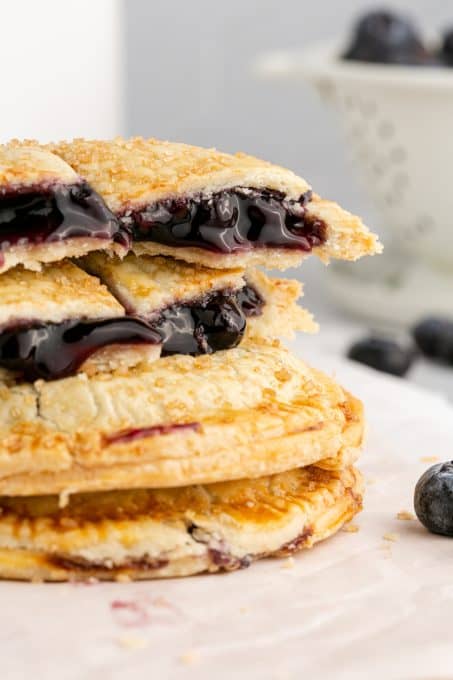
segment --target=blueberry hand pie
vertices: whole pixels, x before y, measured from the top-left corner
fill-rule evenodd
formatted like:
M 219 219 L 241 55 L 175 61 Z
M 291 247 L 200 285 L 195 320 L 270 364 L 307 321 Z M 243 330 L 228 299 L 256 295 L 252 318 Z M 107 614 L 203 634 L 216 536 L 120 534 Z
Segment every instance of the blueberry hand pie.
M 91 251 L 109 249 L 122 254 L 128 241 L 116 216 L 110 211 L 102 198 L 60 157 L 36 146 L 26 146 L 2 145 L 0 149 L 0 273 L 20 263 L 31 269 L 39 269 L 41 263 L 58 261 L 65 257 L 79 256 Z
M 360 402 L 325 375 L 309 367 L 276 343 L 247 343 L 236 348 L 202 356 L 176 355 L 160 359 L 148 368 L 141 367 L 124 372 L 87 375 L 83 373 L 64 379 L 4 387 L 0 410 L 0 438 L 2 445 L 0 464 L 0 494 L 26 495 L 140 487 L 167 487 L 259 476 L 303 465 L 316 464 L 329 469 L 338 469 L 357 460 L 364 433 L 364 417 Z
M 380 245 L 360 220 L 335 204 L 314 194 L 307 182 L 290 171 L 244 154 L 231 155 L 212 150 L 181 144 L 135 138 L 131 140 L 97 141 L 77 140 L 50 145 L 51 150 L 67 162 L 96 189 L 130 235 L 135 254 L 166 255 L 215 268 L 261 265 L 282 269 L 299 264 L 303 257 L 313 251 L 326 261 L 332 258 L 354 259 L 380 251 Z
M 122 304 L 128 313 L 147 320 L 162 336 L 162 355 L 178 353 L 199 354 L 228 348 L 240 343 L 246 331 L 248 337 L 292 337 L 295 330 L 315 332 L 317 327 L 310 313 L 298 305 L 297 301 L 302 293 L 301 285 L 294 281 L 281 279 L 273 279 L 256 269 L 245 271 L 241 269 L 230 270 L 212 269 L 165 257 L 136 256 L 131 253 L 123 259 L 108 257 L 101 253 L 94 253 L 78 261 L 81 266 L 98 277 Z
M 313 193 L 309 185 L 290 171 L 244 154 L 229 155 L 209 149 L 136 138 L 105 141 L 76 140 L 51 144 L 14 140 L 0 148 L 0 578 L 49 581 L 170 577 L 241 569 L 264 557 L 290 555 L 332 535 L 362 508 L 363 485 L 356 463 L 364 440 L 365 422 L 362 403 L 330 377 L 294 356 L 281 342 L 298 331 L 314 332 L 318 329 L 310 313 L 298 305 L 303 289 L 297 280 L 270 277 L 259 266 L 284 269 L 299 263 L 312 251 L 325 261 L 333 257 L 351 260 L 381 251 L 380 243 L 358 218 Z
M 256 479 L 167 489 L 137 489 L 72 495 L 63 508 L 57 496 L 0 497 L 0 573 L 4 578 L 58 581 L 84 579 L 138 579 L 186 576 L 204 572 L 231 571 L 247 567 L 254 561 L 266 557 L 286 557 L 329 537 L 362 508 L 363 485 L 360 473 L 352 467 L 337 471 L 324 471 L 310 466 Z

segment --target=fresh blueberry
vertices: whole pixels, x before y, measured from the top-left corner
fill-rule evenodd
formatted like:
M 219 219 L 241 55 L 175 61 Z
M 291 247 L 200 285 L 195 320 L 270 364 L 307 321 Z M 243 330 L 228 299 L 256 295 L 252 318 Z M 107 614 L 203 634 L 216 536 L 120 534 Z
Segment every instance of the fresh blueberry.
M 419 36 L 415 27 L 408 18 L 386 11 L 373 11 L 363 16 L 356 25 L 353 37 L 352 43 L 343 56 L 346 59 L 377 63 L 400 64 L 424 64 L 432 61 Z
M 404 347 L 394 340 L 378 337 L 368 337 L 353 344 L 348 351 L 349 358 L 383 372 L 398 376 L 404 376 L 412 364 L 414 356 L 412 349 Z
M 453 461 L 433 465 L 423 474 L 417 483 L 414 495 L 414 508 L 417 516 L 421 523 L 431 532 L 448 536 L 453 536 Z
M 440 55 L 444 62 L 449 66 L 453 66 L 453 29 L 450 29 L 444 33 L 441 49 L 441 53 Z
M 413 328 L 413 335 L 416 343 L 420 350 L 425 356 L 436 359 L 446 364 L 453 365 L 453 319 L 437 317 L 431 317 L 420 322 Z

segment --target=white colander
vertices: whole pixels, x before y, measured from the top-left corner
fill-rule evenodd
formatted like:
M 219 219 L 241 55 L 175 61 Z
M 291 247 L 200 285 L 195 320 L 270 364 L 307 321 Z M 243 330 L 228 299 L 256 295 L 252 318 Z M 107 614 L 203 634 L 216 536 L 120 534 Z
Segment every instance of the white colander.
M 342 61 L 338 56 L 341 50 L 331 45 L 320 45 L 299 53 L 277 53 L 267 56 L 260 68 L 273 76 L 307 80 L 315 86 L 323 98 L 335 107 L 345 132 L 354 162 L 367 191 L 378 207 L 384 224 L 390 225 L 403 249 L 429 259 L 434 263 L 453 267 L 453 68 L 394 66 Z
M 337 112 L 344 131 L 354 164 L 368 194 L 378 209 L 386 250 L 386 258 L 375 264 L 380 267 L 394 259 L 390 266 L 399 270 L 399 263 L 407 265 L 408 270 L 392 293 L 395 308 L 391 316 L 409 320 L 430 310 L 453 312 L 453 69 L 442 67 L 412 67 L 349 62 L 339 59 L 341 49 L 336 45 L 317 45 L 300 52 L 278 52 L 265 55 L 258 61 L 258 71 L 262 76 L 295 82 L 305 80 L 313 84 L 322 96 Z M 336 287 L 336 294 L 355 296 L 356 304 L 349 298 L 349 306 L 362 313 L 370 294 L 365 287 L 358 289 L 357 282 L 351 281 L 350 289 Z M 389 289 L 383 291 L 382 313 L 375 309 L 373 314 L 383 316 L 389 313 Z M 379 298 L 376 280 L 373 284 L 373 295 Z M 418 280 L 420 284 L 419 289 L 413 287 Z

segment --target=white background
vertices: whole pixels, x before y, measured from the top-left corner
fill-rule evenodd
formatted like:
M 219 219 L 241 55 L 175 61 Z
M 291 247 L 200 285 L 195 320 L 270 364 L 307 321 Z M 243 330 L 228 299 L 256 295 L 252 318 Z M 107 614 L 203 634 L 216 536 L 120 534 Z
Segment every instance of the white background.
M 1 28 L 0 51 L 1 76 L 0 139 L 5 141 L 12 137 L 35 138 L 45 141 L 77 136 L 111 136 L 120 132 L 124 122 L 122 104 L 123 22 L 120 18 L 121 4 L 115 0 L 38 0 L 15 0 L 0 3 L 0 22 Z

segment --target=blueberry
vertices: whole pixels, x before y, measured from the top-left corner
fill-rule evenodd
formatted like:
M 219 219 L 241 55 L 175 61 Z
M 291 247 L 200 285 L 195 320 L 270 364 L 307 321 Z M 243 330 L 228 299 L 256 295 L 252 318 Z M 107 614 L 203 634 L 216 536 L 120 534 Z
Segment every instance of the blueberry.
M 453 461 L 433 465 L 422 475 L 417 483 L 414 494 L 414 508 L 417 516 L 421 523 L 431 532 L 448 536 L 453 536 Z
M 404 347 L 394 340 L 378 337 L 369 337 L 354 343 L 350 348 L 348 352 L 348 357 L 356 361 L 367 365 L 377 370 L 399 376 L 403 376 L 408 370 L 413 362 L 414 354 L 411 348 Z
M 448 66 L 453 66 L 453 29 L 449 29 L 448 31 L 444 33 L 440 56 L 443 60 Z
M 398 64 L 423 64 L 432 61 L 411 21 L 405 17 L 394 14 L 388 11 L 373 11 L 363 16 L 356 25 L 352 43 L 344 55 L 345 59 L 379 63 Z
M 453 319 L 438 317 L 432 317 L 421 321 L 413 328 L 413 335 L 416 343 L 420 350 L 425 356 L 436 359 L 446 364 L 453 365 Z

